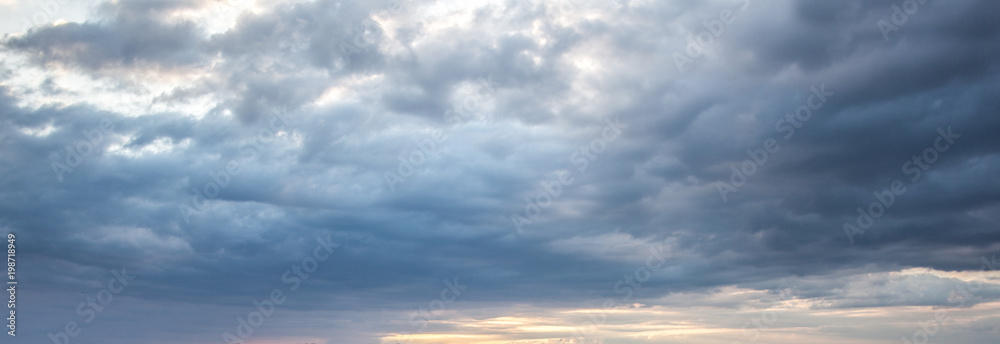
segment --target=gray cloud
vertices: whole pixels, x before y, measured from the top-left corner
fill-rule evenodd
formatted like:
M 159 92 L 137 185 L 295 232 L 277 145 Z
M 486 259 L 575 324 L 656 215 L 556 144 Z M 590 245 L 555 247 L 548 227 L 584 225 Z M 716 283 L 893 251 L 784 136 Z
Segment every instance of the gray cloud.
M 678 71 L 672 55 L 685 53 L 691 38 L 738 2 L 558 6 L 514 1 L 484 4 L 376 3 L 313 1 L 247 7 L 224 31 L 211 31 L 216 23 L 188 14 L 213 10 L 215 3 L 139 1 L 109 1 L 94 8 L 91 21 L 40 27 L 4 38 L 0 77 L 0 226 L 19 234 L 25 282 L 23 332 L 37 339 L 78 318 L 73 307 L 100 286 L 110 270 L 124 266 L 139 277 L 73 342 L 215 342 L 272 289 L 286 286 L 281 273 L 311 253 L 317 237 L 329 236 L 342 247 L 316 270 L 254 337 L 367 343 L 390 333 L 412 330 L 405 317 L 438 296 L 442 280 L 458 276 L 471 289 L 448 309 L 484 315 L 516 304 L 557 309 L 591 307 L 616 294 L 613 283 L 642 264 L 644 247 L 669 243 L 671 260 L 644 285 L 635 301 L 666 307 L 754 308 L 772 304 L 777 291 L 787 290 L 821 310 L 918 306 L 949 307 L 948 294 L 963 281 L 931 272 L 890 280 L 890 273 L 913 267 L 943 272 L 975 270 L 1000 248 L 997 211 L 998 73 L 997 5 L 989 1 L 927 2 L 886 40 L 877 23 L 892 16 L 894 1 L 750 3 L 685 71 Z M 574 178 L 520 235 L 509 219 L 560 170 Z M 842 229 L 897 179 L 907 188 L 870 228 L 850 242 Z M 387 188 L 384 176 L 437 129 L 448 137 L 395 191 Z M 187 222 L 179 211 L 232 160 L 243 168 Z M 721 197 L 718 187 L 770 138 L 779 146 L 736 191 Z M 940 127 L 962 135 L 913 182 L 904 165 L 934 145 Z M 115 125 L 60 182 L 52 163 L 63 163 L 104 119 Z M 490 77 L 497 86 L 466 120 L 450 124 L 444 114 L 463 105 L 479 77 Z M 583 167 L 575 160 L 615 117 L 628 127 Z M 834 93 L 786 138 L 796 109 L 810 102 L 813 86 Z M 263 143 L 273 113 L 287 113 L 288 124 Z M 988 307 L 1000 297 L 996 284 L 986 284 L 976 307 Z M 962 331 L 989 333 L 997 328 L 988 318 L 961 325 Z M 732 288 L 748 288 L 764 294 L 728 295 Z M 174 337 L 165 328 L 184 328 Z

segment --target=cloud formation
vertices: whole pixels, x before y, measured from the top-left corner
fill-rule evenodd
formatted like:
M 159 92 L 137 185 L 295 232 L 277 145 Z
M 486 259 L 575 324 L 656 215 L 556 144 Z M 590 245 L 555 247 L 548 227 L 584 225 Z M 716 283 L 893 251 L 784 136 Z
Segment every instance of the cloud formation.
M 1000 26 L 997 2 L 837 1 L 668 3 L 588 0 L 435 2 L 117 0 L 92 3 L 85 21 L 47 23 L 2 37 L 0 58 L 0 226 L 20 238 L 21 340 L 38 343 L 77 320 L 83 331 L 71 343 L 219 343 L 278 288 L 287 299 L 243 341 L 250 343 L 361 343 L 406 341 L 444 343 L 670 342 L 729 343 L 735 341 L 884 343 L 910 337 L 938 312 L 948 312 L 933 340 L 960 343 L 996 343 L 1000 286 L 994 258 L 1000 247 L 997 169 L 1000 165 Z M 75 308 L 104 287 L 114 268 L 137 276 L 91 322 Z M 313 255 L 319 237 L 340 245 L 312 270 L 303 260 Z M 663 256 L 663 266 L 637 281 L 653 250 Z M 468 289 L 446 304 L 441 290 L 456 279 Z M 406 164 L 413 166 L 403 182 L 386 182 Z M 609 122 L 624 128 L 611 140 Z

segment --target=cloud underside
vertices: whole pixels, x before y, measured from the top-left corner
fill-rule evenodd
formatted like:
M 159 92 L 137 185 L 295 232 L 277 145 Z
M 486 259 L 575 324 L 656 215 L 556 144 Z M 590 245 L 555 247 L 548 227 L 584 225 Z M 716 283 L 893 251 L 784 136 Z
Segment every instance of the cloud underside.
M 609 343 L 714 343 L 751 342 L 884 343 L 910 337 L 944 313 L 933 341 L 994 344 L 999 326 L 1000 278 L 994 271 L 1000 244 L 1000 181 L 1000 115 L 1000 5 L 992 1 L 927 2 L 849 1 L 660 3 L 636 1 L 487 2 L 121 1 L 92 5 L 88 21 L 41 25 L 3 37 L 0 58 L 0 227 L 18 234 L 21 279 L 37 286 L 23 292 L 23 333 L 45 335 L 81 318 L 74 307 L 105 286 L 112 270 L 124 267 L 136 277 L 73 343 L 216 343 L 274 289 L 284 290 L 288 299 L 245 342 L 366 343 L 575 343 L 581 332 Z M 292 290 L 287 271 L 320 253 L 316 242 L 328 239 L 340 245 Z M 442 289 L 456 280 L 467 289 L 445 304 Z

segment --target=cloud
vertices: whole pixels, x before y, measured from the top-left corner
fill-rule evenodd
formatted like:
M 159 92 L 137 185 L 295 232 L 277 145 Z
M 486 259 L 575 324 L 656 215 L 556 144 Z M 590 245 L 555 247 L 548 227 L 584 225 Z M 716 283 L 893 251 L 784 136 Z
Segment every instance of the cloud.
M 98 4 L 87 21 L 39 27 L 0 40 L 0 226 L 20 236 L 23 280 L 40 287 L 24 292 L 24 332 L 43 334 L 79 318 L 73 307 L 101 287 L 111 269 L 126 267 L 138 277 L 74 342 L 215 342 L 274 288 L 290 287 L 283 273 L 311 254 L 317 237 L 329 237 L 342 247 L 313 271 L 251 338 L 261 342 L 288 340 L 355 343 L 407 338 L 414 341 L 572 342 L 573 328 L 617 293 L 615 283 L 644 264 L 651 248 L 662 248 L 667 262 L 597 329 L 612 341 L 741 341 L 743 322 L 773 310 L 781 320 L 760 331 L 774 342 L 877 342 L 910 334 L 940 309 L 956 319 L 934 340 L 985 343 L 995 330 L 996 278 L 969 277 L 1000 249 L 997 211 L 998 47 L 997 5 L 990 1 L 926 2 L 886 38 L 877 22 L 892 19 L 895 2 L 684 3 L 618 2 L 476 2 L 462 3 L 311 1 L 230 3 L 121 0 Z M 439 297 L 443 280 L 456 277 L 470 288 L 418 334 L 407 318 Z M 525 231 L 518 232 L 509 218 L 563 172 L 573 177 Z M 843 229 L 898 179 L 905 187 L 863 233 L 849 239 Z M 416 151 L 424 157 L 403 182 L 390 188 L 385 179 Z M 974 279 L 984 284 L 962 307 L 956 307 L 954 292 Z M 628 126 L 616 140 L 598 145 L 607 120 Z M 674 56 L 686 56 L 694 43 L 702 51 L 680 70 Z M 957 133 L 946 150 L 936 148 L 942 130 Z M 727 11 L 734 16 L 717 35 L 712 29 Z M 720 186 L 741 178 L 746 180 L 722 197 Z M 429 151 L 421 142 L 442 136 Z

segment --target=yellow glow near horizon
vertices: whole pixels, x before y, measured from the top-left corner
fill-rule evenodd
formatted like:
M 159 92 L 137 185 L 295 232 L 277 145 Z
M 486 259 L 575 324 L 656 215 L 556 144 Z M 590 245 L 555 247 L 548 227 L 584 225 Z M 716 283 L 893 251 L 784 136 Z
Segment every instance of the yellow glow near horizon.
M 651 300 L 643 299 L 647 304 L 629 304 L 611 308 L 583 308 L 553 309 L 520 306 L 514 310 L 504 309 L 488 310 L 478 309 L 477 313 L 509 314 L 500 316 L 474 319 L 461 316 L 461 311 L 448 312 L 452 317 L 443 314 L 433 323 L 450 325 L 448 331 L 385 335 L 382 343 L 402 342 L 422 344 L 441 343 L 486 344 L 533 343 L 582 343 L 580 335 L 584 330 L 592 338 L 634 342 L 682 341 L 686 343 L 720 343 L 746 339 L 745 324 L 764 319 L 765 314 L 773 314 L 774 321 L 763 324 L 759 333 L 761 341 L 788 343 L 799 342 L 828 343 L 876 343 L 824 330 L 831 327 L 873 332 L 892 330 L 904 333 L 918 330 L 920 322 L 932 320 L 942 312 L 949 318 L 947 326 L 966 326 L 993 319 L 1000 309 L 1000 301 L 977 304 L 969 309 L 933 306 L 885 306 L 830 308 L 837 305 L 826 297 L 778 299 L 769 291 L 726 286 L 707 293 L 678 293 Z M 861 273 L 850 276 L 849 287 L 868 288 L 871 280 L 881 281 L 890 276 L 933 276 L 969 281 L 979 281 L 995 287 L 1000 285 L 1000 271 L 972 271 L 952 272 L 923 268 L 915 268 L 891 272 Z M 601 319 L 595 328 L 588 319 Z M 695 298 L 707 301 L 698 303 Z

